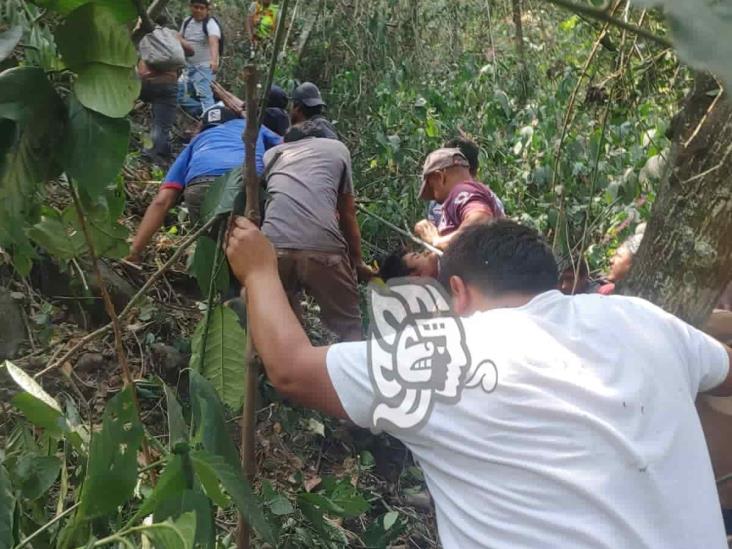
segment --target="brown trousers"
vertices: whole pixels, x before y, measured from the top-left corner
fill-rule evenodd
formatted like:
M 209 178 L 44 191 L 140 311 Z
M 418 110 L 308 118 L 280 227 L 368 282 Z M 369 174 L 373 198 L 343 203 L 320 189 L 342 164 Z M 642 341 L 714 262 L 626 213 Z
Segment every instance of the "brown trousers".
M 299 293 L 303 290 L 313 297 L 320 308 L 322 321 L 326 327 L 337 335 L 340 341 L 358 341 L 363 339 L 356 274 L 346 254 L 329 253 L 301 250 L 292 250 L 278 249 L 279 275 L 291 305 L 298 318 L 302 321 L 302 310 Z

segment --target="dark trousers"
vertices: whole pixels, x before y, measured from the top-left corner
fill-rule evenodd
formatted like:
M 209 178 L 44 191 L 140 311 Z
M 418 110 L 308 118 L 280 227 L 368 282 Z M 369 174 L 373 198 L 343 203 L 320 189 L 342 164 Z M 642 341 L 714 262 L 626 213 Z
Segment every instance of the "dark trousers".
M 151 137 L 153 144 L 152 151 L 155 155 L 166 158 L 171 155 L 170 132 L 175 121 L 177 101 L 177 83 L 153 83 L 143 80 L 140 100 L 151 104 L 152 114 Z

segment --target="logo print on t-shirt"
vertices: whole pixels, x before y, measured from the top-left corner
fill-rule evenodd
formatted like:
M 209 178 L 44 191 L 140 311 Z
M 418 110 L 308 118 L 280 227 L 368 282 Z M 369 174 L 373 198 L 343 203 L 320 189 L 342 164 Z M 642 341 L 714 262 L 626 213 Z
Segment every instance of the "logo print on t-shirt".
M 377 428 L 385 426 L 393 430 L 418 429 L 426 422 L 435 402 L 455 403 L 459 401 L 463 388 L 480 386 L 488 393 L 495 389 L 497 382 L 497 371 L 493 361 L 485 360 L 474 366 L 465 339 L 465 335 L 461 320 L 449 307 L 449 298 L 441 287 L 434 281 L 425 282 L 414 279 L 396 279 L 389 281 L 388 287 L 370 286 L 370 302 L 371 330 L 368 347 L 370 375 L 375 392 L 375 400 L 372 415 L 372 426 Z
M 457 206 L 459 206 L 466 202 L 473 194 L 471 191 L 462 191 L 454 198 L 453 203 Z

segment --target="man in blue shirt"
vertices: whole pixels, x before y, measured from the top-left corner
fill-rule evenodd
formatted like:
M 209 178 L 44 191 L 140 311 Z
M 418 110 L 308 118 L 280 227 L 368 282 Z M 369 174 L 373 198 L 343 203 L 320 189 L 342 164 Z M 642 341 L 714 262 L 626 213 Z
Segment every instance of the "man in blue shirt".
M 242 137 L 247 121 L 222 105 L 216 104 L 202 114 L 202 130 L 178 156 L 166 175 L 156 196 L 147 209 L 132 243 L 128 261 L 140 262 L 142 252 L 153 236 L 161 227 L 168 212 L 178 201 L 181 193 L 192 218 L 195 222 L 207 190 L 216 178 L 234 169 L 240 169 L 244 162 L 245 152 Z M 266 150 L 281 143 L 282 138 L 264 126 L 260 130 L 256 145 L 256 169 L 260 176 L 264 170 L 263 156 Z

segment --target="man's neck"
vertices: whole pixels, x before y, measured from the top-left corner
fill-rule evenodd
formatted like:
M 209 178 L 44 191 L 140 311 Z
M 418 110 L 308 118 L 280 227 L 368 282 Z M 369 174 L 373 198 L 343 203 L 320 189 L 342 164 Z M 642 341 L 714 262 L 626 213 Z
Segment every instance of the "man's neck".
M 473 177 L 467 169 L 454 169 L 447 172 L 446 177 L 446 185 L 449 190 L 448 194 L 459 184 L 468 181 L 472 181 Z

